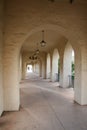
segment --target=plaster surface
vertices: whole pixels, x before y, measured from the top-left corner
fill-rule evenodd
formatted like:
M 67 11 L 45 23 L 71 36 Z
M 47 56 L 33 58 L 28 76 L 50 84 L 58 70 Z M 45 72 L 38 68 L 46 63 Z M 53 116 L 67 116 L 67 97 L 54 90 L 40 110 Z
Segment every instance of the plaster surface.
M 2 114 L 3 110 L 3 63 L 2 59 L 3 45 L 3 1 L 1 0 L 0 3 L 0 116 Z
M 84 67 L 82 67 L 84 63 L 84 61 L 82 60 L 82 51 L 81 51 L 82 47 L 81 44 L 87 43 L 87 29 L 86 28 L 87 27 L 87 0 L 81 1 L 79 0 L 77 2 L 73 2 L 73 4 L 70 4 L 69 2 L 65 1 L 64 2 L 55 2 L 53 3 L 47 0 L 37 0 L 36 2 L 35 0 L 7 0 L 5 1 L 4 20 L 4 51 L 3 51 L 3 68 L 4 68 L 4 72 L 3 72 L 3 81 L 4 81 L 4 109 L 5 111 L 18 110 L 20 105 L 20 99 L 19 99 L 19 54 L 22 46 L 25 45 L 25 50 L 26 48 L 29 48 L 29 50 L 32 50 L 36 48 L 36 44 L 38 42 L 36 37 L 38 37 L 39 38 L 39 40 L 42 40 L 40 35 L 42 30 L 42 29 L 46 30 L 48 32 L 50 31 L 50 33 L 49 34 L 48 33 L 46 38 L 49 46 L 47 46 L 47 49 L 41 49 L 47 52 L 49 50 L 50 51 L 50 49 L 58 48 L 59 49 L 59 53 L 63 52 L 65 45 L 68 40 L 72 46 L 74 48 L 76 56 L 75 100 L 81 104 L 87 104 L 87 91 L 85 91 L 87 87 L 86 87 L 86 79 L 85 79 L 85 84 L 83 80 L 85 76 L 86 75 L 85 72 L 83 72 L 83 69 Z M 41 74 L 43 78 L 46 78 L 46 59 L 44 55 L 43 61 L 42 61 L 42 74 Z M 81 44 L 79 44 L 79 41 L 81 41 Z M 86 56 L 84 57 L 86 62 Z M 55 40 L 55 44 L 54 44 L 54 40 Z M 56 38 L 55 38 L 56 35 Z M 45 55 L 45 54 L 42 54 Z M 85 3 L 84 2 L 85 1 Z M 62 57 L 62 56 L 60 55 Z M 61 71 L 62 72 L 62 70 Z
M 43 79 L 38 77 L 36 74 L 33 74 L 26 77 L 30 79 L 22 80 L 22 81 L 20 85 L 21 99 L 21 106 L 20 111 L 16 112 L 5 112 L 2 118 L 0 118 L 0 130 L 7 130 L 5 129 L 12 130 L 45 130 L 43 129 L 50 130 L 87 130 L 87 107 L 85 106 L 81 106 L 73 102 L 73 94 L 74 94 L 72 89 L 63 89 L 58 87 L 58 83 L 53 83 L 48 81 L 50 80 L 43 80 Z

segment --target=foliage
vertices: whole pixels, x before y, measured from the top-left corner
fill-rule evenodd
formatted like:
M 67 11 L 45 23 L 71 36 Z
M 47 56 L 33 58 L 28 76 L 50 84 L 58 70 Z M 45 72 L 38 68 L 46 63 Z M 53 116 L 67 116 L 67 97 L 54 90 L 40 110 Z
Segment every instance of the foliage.
M 72 69 L 72 78 L 74 81 L 75 71 L 75 65 L 73 61 L 71 65 Z
M 58 59 L 58 73 L 60 73 L 60 59 Z

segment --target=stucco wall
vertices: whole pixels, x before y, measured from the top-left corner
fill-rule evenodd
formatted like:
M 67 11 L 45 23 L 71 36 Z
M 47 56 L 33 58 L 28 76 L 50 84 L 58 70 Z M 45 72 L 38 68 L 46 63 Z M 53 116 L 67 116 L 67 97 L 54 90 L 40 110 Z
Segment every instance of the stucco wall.
M 71 69 L 72 69 L 71 66 L 73 60 L 72 55 L 72 49 L 73 49 L 71 45 L 68 43 L 67 44 L 64 52 L 63 65 L 63 87 L 70 87 L 71 83 L 71 82 L 69 78 L 71 77 L 68 77 L 72 75 L 71 72 L 72 72 Z
M 2 48 L 3 38 L 3 31 L 2 33 L 3 29 L 2 21 L 3 19 L 3 5 L 2 0 L 0 2 L 0 116 L 2 114 L 3 110 L 3 83 L 2 76 L 3 78 L 2 71 L 3 73 L 2 62 L 2 50 L 3 46 Z
M 53 82 L 58 81 L 57 77 L 58 73 L 58 61 L 59 57 L 58 50 L 56 49 L 54 49 L 52 61 L 52 81 L 55 81 Z
M 47 66 L 46 71 L 46 78 L 50 78 L 50 71 L 51 73 L 50 66 L 50 54 L 48 52 L 47 57 L 47 61 L 46 68 Z
M 86 20 L 87 14 L 87 5 L 85 4 L 78 4 L 76 3 L 71 5 L 64 2 L 58 3 L 49 3 L 49 1 L 43 0 L 36 0 L 38 1 L 32 0 L 21 0 L 21 3 L 20 0 L 8 0 L 7 2 L 6 0 L 5 22 L 5 26 L 4 53 L 4 86 L 5 90 L 4 93 L 5 105 L 4 109 L 7 110 L 18 110 L 19 106 L 19 88 L 18 67 L 18 53 L 22 44 L 23 44 L 26 39 L 33 31 L 35 31 L 39 30 L 34 28 L 41 26 L 40 29 L 41 31 L 45 26 L 45 29 L 50 28 L 54 29 L 54 25 L 59 27 L 55 27 L 56 31 L 57 29 L 59 33 L 68 38 L 68 40 L 72 40 L 71 41 L 75 40 L 77 41 L 81 39 L 86 40 L 87 40 L 87 28 L 86 30 L 87 24 L 87 18 Z M 42 63 L 42 76 L 45 77 L 45 67 L 45 63 Z M 76 47 L 77 42 L 73 42 L 73 43 Z M 52 25 L 52 27 L 49 26 Z M 78 52 L 78 47 L 77 50 Z
M 34 71 L 38 74 L 40 74 L 40 67 L 38 61 L 35 65 L 35 70 L 37 71 Z

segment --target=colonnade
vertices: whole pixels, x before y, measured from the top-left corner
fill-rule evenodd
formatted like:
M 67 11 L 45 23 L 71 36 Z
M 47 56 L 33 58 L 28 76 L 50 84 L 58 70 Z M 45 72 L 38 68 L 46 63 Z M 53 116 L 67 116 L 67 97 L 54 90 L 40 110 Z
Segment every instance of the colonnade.
M 15 55 L 11 55 L 12 51 L 10 53 L 10 57 L 9 62 L 7 62 L 4 60 L 4 63 L 6 62 L 6 64 L 4 64 L 4 83 L 4 89 L 2 86 L 1 89 L 1 94 L 0 96 L 3 98 L 0 98 L 1 102 L 1 108 L 0 106 L 1 114 L 3 110 L 6 111 L 10 111 L 19 110 L 20 102 L 20 98 L 19 87 L 18 87 L 20 82 L 21 76 L 23 80 L 24 79 L 26 74 L 26 63 L 28 63 L 29 57 L 29 53 L 23 57 L 23 55 L 21 55 L 21 59 L 20 61 L 16 52 Z M 58 57 L 60 60 L 60 77 L 59 82 L 61 87 L 68 87 L 69 82 L 68 77 L 68 75 L 71 75 L 71 59 L 72 61 L 71 55 L 72 47 L 70 44 L 66 44 L 63 54 L 62 52 L 61 54 L 59 48 L 55 48 L 49 52 L 40 54 L 40 59 L 34 63 L 32 62 L 34 72 L 38 73 L 39 75 L 40 76 L 44 78 L 50 78 L 50 80 L 54 82 L 55 80 L 55 73 L 58 73 Z M 76 48 L 74 49 L 75 55 L 75 72 L 74 91 L 74 100 L 81 105 L 86 105 L 87 103 L 87 86 L 86 88 L 87 82 L 86 78 L 87 76 L 87 47 L 85 43 L 83 42 L 82 44 L 81 41 L 77 50 Z M 4 59 L 6 59 L 8 59 L 9 55 L 5 54 L 7 55 L 4 54 Z M 19 64 L 22 62 L 22 65 Z M 5 86 L 9 86 L 7 87 L 5 87 Z M 20 63 L 18 62 L 21 61 Z M 4 101 L 2 100 L 4 99 Z M 25 58 L 26 57 L 28 58 Z M 9 67 L 6 67 L 7 66 Z M 4 95 L 4 98 L 3 97 Z M 3 104 L 4 103 L 4 106 Z
M 50 80 L 54 82 L 56 80 L 55 73 L 60 72 L 60 77 L 59 82 L 61 87 L 68 87 L 69 82 L 68 75 L 71 75 L 71 53 L 72 47 L 75 54 L 75 69 L 74 92 L 74 100 L 81 105 L 87 105 L 87 28 L 86 30 L 87 24 L 86 14 L 87 10 L 87 1 L 77 1 L 74 5 L 69 3 L 65 2 L 50 3 L 49 1 L 39 0 L 35 1 L 35 0 L 28 1 L 30 0 L 22 1 L 18 5 L 18 1 L 12 0 L 4 2 L 3 0 L 0 0 L 0 115 L 5 111 L 18 111 L 20 107 L 20 80 L 25 78 L 26 74 L 26 64 L 28 63 L 33 65 L 34 72 L 38 73 L 40 77 L 46 78 L 50 78 Z M 37 39 L 41 40 L 40 33 L 43 30 L 48 30 L 49 34 L 46 40 L 49 44 L 48 50 L 44 51 L 40 54 L 40 60 L 30 63 L 29 58 L 29 53 L 24 56 L 23 51 L 21 54 L 21 48 L 25 43 L 29 43 L 29 48 L 25 47 L 28 49 L 35 49 L 34 46 L 37 41 Z M 60 70 L 58 68 L 58 62 L 59 60 Z M 55 43 L 51 44 L 52 41 L 55 41 Z M 44 6 L 44 11 L 42 10 Z M 34 42 L 34 45 L 31 44 Z M 29 38 L 31 39 L 29 42 Z
M 59 82 L 60 82 L 60 85 L 61 87 L 65 87 L 66 88 L 66 87 L 69 87 L 69 75 L 71 76 L 72 74 L 71 74 L 71 63 L 72 63 L 72 61 L 73 61 L 74 57 L 72 58 L 72 51 L 73 51 L 72 46 L 69 44 L 67 44 L 64 51 L 64 55 L 63 55 L 63 65 L 60 64 L 59 62 L 61 61 L 60 56 L 57 48 L 54 49 L 53 51 L 44 54 L 42 53 L 42 54 L 40 54 L 40 59 L 37 60 L 29 60 L 29 53 L 23 53 L 23 62 L 22 62 L 22 66 L 24 67 L 22 68 L 22 79 L 25 79 L 26 76 L 26 69 L 27 69 L 27 66 L 26 66 L 28 64 L 28 62 L 31 62 L 29 64 L 31 64 L 33 68 L 33 72 L 38 74 L 40 77 L 43 77 L 45 79 L 47 78 L 47 79 L 50 79 L 50 81 L 55 82 L 55 81 L 58 81 L 59 78 L 60 78 Z M 62 72 L 62 74 L 60 74 L 60 71 Z M 63 77 L 61 77 L 61 75 L 63 75 Z M 60 75 L 60 77 L 58 77 Z M 61 78 L 63 78 L 62 80 Z M 62 83 L 60 81 L 62 81 Z M 62 70 L 59 70 L 62 69 Z M 44 57 L 42 58 L 42 57 Z M 62 66 L 62 67 L 61 67 Z
M 42 60 L 42 61 L 38 63 L 39 62 L 34 63 L 34 66 L 38 66 L 38 74 L 44 78 L 48 78 L 51 80 L 49 81 L 55 82 L 57 77 L 56 78 L 56 74 L 58 74 L 58 62 L 59 60 L 57 59 L 60 59 L 60 77 L 59 82 L 61 87 L 65 88 L 69 87 L 69 74 L 70 76 L 72 75 L 71 70 L 71 64 L 73 60 L 74 57 L 75 59 L 74 58 L 75 66 L 75 72 L 74 89 L 74 94 L 75 92 L 74 100 L 78 103 L 82 105 L 85 105 L 87 101 L 86 100 L 86 90 L 85 92 L 86 88 L 86 70 L 87 68 L 86 63 L 87 65 L 86 59 L 83 58 L 86 58 L 86 52 L 87 54 L 86 46 L 85 44 L 81 45 L 81 50 L 80 52 L 78 48 L 78 51 L 73 50 L 72 46 L 71 47 L 70 43 L 67 43 L 65 47 L 63 55 L 59 55 L 62 54 L 58 52 L 58 48 L 56 48 L 52 51 L 45 54 L 44 56 L 44 60 Z M 73 58 L 72 54 L 72 51 L 74 51 L 75 54 Z M 37 72 L 37 70 L 34 70 L 34 72 Z M 62 60 L 61 58 L 62 56 Z

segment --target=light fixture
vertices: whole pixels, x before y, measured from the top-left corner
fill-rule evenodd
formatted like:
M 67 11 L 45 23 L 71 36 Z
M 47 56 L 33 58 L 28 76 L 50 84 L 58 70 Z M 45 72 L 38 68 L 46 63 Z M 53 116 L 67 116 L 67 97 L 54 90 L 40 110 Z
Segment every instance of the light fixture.
M 41 43 L 40 41 L 41 47 L 45 47 L 46 46 L 46 42 L 44 40 L 44 30 L 42 30 L 42 40 Z
M 56 0 L 47 0 L 53 2 Z
M 37 60 L 39 58 L 36 56 L 30 56 L 29 59 L 32 60 Z
M 28 58 L 31 60 L 37 60 L 38 59 L 38 55 L 40 52 L 38 48 L 38 42 L 37 44 L 37 48 L 35 52 Z
M 71 5 L 73 2 L 73 0 L 70 0 Z
M 33 55 L 28 58 L 31 60 L 37 60 L 38 58 L 37 54 L 35 52 Z

